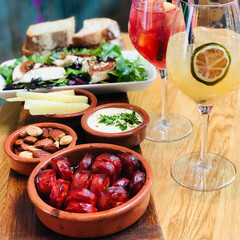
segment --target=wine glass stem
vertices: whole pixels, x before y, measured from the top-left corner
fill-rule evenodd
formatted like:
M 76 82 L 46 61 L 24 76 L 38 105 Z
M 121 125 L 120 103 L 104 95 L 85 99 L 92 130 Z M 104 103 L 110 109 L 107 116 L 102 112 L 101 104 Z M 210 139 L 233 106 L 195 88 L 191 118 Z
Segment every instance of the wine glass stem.
M 161 79 L 161 84 L 162 100 L 162 108 L 161 123 L 160 123 L 162 127 L 166 128 L 168 127 L 168 123 L 166 117 L 167 100 L 167 70 L 165 69 L 158 69 L 159 74 Z
M 199 105 L 198 106 L 201 116 L 201 146 L 200 163 L 200 167 L 207 168 L 211 167 L 207 164 L 204 153 L 208 152 L 207 151 L 207 147 L 208 131 L 209 118 L 211 110 L 212 110 L 213 106 L 211 105 L 207 106 Z

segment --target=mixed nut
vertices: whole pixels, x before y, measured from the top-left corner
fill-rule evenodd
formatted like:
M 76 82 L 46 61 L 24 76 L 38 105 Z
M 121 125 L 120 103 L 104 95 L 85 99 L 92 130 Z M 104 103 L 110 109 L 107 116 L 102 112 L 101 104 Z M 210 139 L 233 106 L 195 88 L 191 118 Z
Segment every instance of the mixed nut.
M 73 140 L 72 136 L 62 130 L 55 128 L 45 128 L 47 127 L 42 128 L 32 125 L 31 125 L 21 132 L 20 132 L 19 137 L 15 142 L 13 148 L 14 153 L 20 157 L 31 158 L 40 158 L 49 156 L 59 150 L 63 148 L 68 146 Z
M 108 153 L 104 153 L 94 158 L 92 154 L 87 153 L 79 163 L 78 166 L 71 167 L 67 158 L 62 156 L 58 156 L 51 159 L 51 168 L 49 169 L 41 170 L 37 175 L 35 181 L 36 186 L 39 196 L 47 203 L 53 207 L 70 212 L 85 213 L 90 213 L 107 210 L 123 204 L 138 193 L 144 185 L 146 177 L 145 171 L 139 159 L 131 153 L 127 152 L 123 152 L 116 155 Z

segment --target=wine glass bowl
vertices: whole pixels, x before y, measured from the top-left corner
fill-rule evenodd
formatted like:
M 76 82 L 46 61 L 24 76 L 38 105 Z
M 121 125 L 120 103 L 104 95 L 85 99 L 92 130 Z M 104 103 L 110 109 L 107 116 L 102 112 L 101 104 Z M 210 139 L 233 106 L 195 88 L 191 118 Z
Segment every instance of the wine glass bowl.
M 176 6 L 170 3 L 162 1 L 156 1 L 155 3 L 151 3 L 151 1 L 137 1 L 133 1 L 129 21 L 129 32 L 130 38 L 134 46 L 139 53 L 150 62 L 158 69 L 166 69 L 166 53 L 168 41 L 170 34 L 174 15 Z
M 180 115 L 166 112 L 167 104 L 166 100 L 167 98 L 167 90 L 166 86 L 167 82 L 166 57 L 167 47 L 172 25 L 176 7 L 175 0 L 171 3 L 163 0 L 133 0 L 132 2 L 129 20 L 129 35 L 133 45 L 142 56 L 155 66 L 158 71 L 161 78 L 161 88 L 162 112 L 150 115 L 150 123 L 147 132 L 147 139 L 155 141 L 168 142 L 181 139 L 189 135 L 192 130 L 192 123 L 184 117 Z
M 236 175 L 236 170 L 233 164 L 227 159 L 222 156 L 207 151 L 207 135 L 209 116 L 212 109 L 217 100 L 223 97 L 235 89 L 240 84 L 240 35 L 239 6 L 237 1 L 217 0 L 213 3 L 205 0 L 191 1 L 180 0 L 176 12 L 167 51 L 167 64 L 168 72 L 172 81 L 182 92 L 193 100 L 198 106 L 201 115 L 202 129 L 201 151 L 197 153 L 189 153 L 177 159 L 172 169 L 172 176 L 177 182 L 186 187 L 197 190 L 215 190 L 226 186 L 234 180 Z M 183 21 L 186 23 L 179 28 L 179 21 Z

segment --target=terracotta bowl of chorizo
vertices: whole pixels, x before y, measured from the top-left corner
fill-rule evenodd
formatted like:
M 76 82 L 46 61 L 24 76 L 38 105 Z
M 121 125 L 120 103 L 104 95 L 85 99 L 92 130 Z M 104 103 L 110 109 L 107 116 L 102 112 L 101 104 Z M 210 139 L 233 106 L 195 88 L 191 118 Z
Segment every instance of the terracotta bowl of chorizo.
M 50 229 L 65 236 L 80 238 L 91 238 L 109 235 L 116 233 L 130 226 L 141 217 L 148 207 L 153 177 L 151 167 L 142 155 L 130 149 L 117 145 L 98 143 L 85 144 L 62 150 L 54 155 L 53 157 L 38 164 L 29 177 L 27 188 L 30 199 L 35 207 L 36 214 L 41 222 Z
M 25 126 L 15 131 L 10 135 L 7 138 L 4 144 L 4 149 L 9 158 L 10 167 L 15 171 L 21 174 L 28 176 L 37 165 L 41 161 L 48 159 L 54 154 L 59 151 L 63 149 L 75 146 L 77 139 L 77 135 L 73 129 L 65 125 L 57 123 L 49 122 L 42 123 L 38 123 Z

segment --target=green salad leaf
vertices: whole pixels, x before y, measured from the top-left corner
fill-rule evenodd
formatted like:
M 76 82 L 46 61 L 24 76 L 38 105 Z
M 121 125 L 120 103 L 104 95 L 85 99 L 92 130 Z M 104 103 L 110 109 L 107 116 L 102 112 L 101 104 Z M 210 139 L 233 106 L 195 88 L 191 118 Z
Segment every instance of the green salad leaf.
M 64 78 L 60 78 L 62 79 L 55 80 L 43 81 L 41 84 L 41 85 L 46 84 L 51 84 L 53 86 L 67 86 L 67 83 L 68 79 Z
M 80 50 L 78 48 L 74 48 L 68 49 L 64 48 L 63 50 L 58 50 L 54 51 L 50 54 L 49 58 L 51 61 L 52 63 L 55 60 L 60 59 L 62 54 L 63 53 L 67 55 L 68 54 L 76 53 L 80 53 Z
M 44 63 L 48 63 L 48 64 L 52 62 L 51 58 L 50 60 L 51 52 L 49 52 L 42 56 L 35 54 L 31 56 L 28 57 L 28 60 L 34 61 L 34 62 L 43 64 Z
M 71 74 L 74 75 L 84 74 L 86 72 L 81 71 L 83 70 L 78 70 L 70 68 L 67 68 L 67 70 L 65 74 L 65 76 L 67 76 Z
M 1 68 L 0 66 L 0 74 L 4 77 L 6 84 L 11 84 L 12 82 L 12 73 L 13 69 L 10 67 L 6 66 L 2 66 Z
M 80 52 L 81 53 L 89 53 L 94 55 L 98 57 L 104 61 L 105 61 L 109 58 L 116 58 L 122 56 L 120 47 L 116 45 L 108 43 L 102 43 L 97 49 L 93 50 L 85 48 L 81 49 Z
M 110 75 L 112 75 L 116 77 L 116 81 L 119 82 L 126 82 L 139 81 L 143 81 L 147 80 L 148 76 L 148 74 L 140 58 L 132 62 L 122 57 L 116 59 L 116 68 L 108 73 Z
M 120 47 L 116 45 L 107 43 L 103 43 L 100 47 L 96 49 L 93 53 L 95 56 L 99 57 L 104 61 L 105 61 L 109 58 L 116 58 L 122 56 Z

